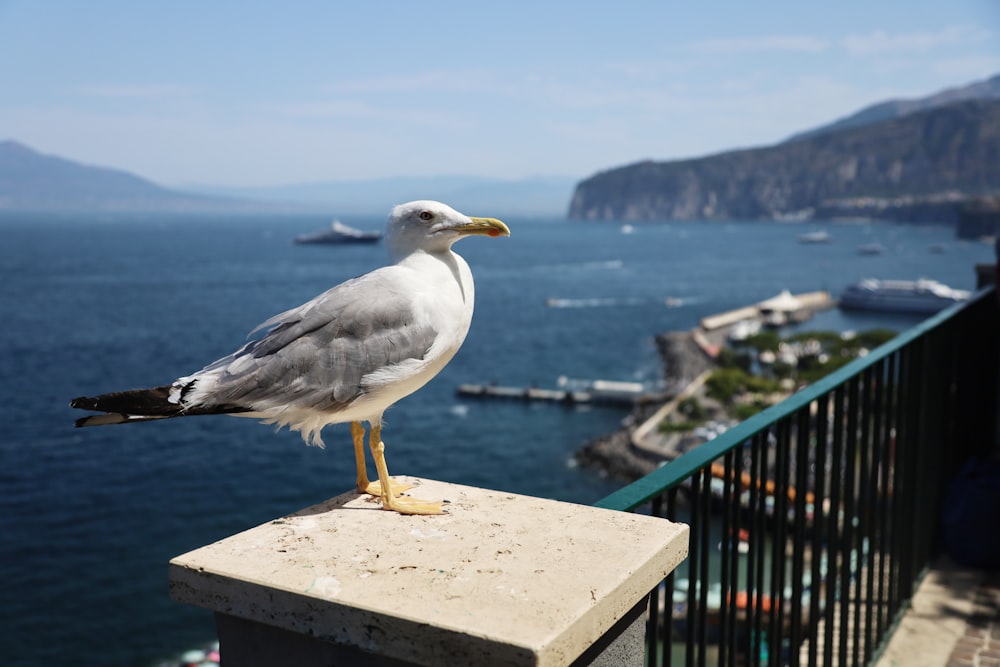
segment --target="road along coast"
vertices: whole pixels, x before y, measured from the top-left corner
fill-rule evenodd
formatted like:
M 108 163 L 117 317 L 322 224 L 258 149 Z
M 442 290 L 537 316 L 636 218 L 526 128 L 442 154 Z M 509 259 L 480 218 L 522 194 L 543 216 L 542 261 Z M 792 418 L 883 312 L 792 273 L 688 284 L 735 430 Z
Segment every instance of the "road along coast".
M 665 332 L 656 337 L 657 348 L 663 364 L 663 373 L 668 392 L 674 399 L 666 402 L 638 406 L 624 419 L 622 428 L 594 439 L 577 452 L 575 459 L 579 465 L 594 468 L 607 476 L 625 481 L 633 481 L 651 472 L 673 457 L 665 454 L 665 450 L 659 447 L 636 446 L 634 440 L 647 440 L 636 436 L 647 435 L 659 420 L 654 417 L 662 419 L 664 410 L 676 403 L 676 397 L 682 395 L 688 387 L 715 367 L 715 361 L 697 341 L 701 330 Z

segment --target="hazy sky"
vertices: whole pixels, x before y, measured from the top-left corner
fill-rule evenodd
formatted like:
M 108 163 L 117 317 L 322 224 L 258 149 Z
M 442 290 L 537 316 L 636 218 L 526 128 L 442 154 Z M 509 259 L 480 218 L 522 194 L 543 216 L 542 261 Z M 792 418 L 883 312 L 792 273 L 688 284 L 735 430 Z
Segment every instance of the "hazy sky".
M 1000 3 L 996 0 L 686 1 L 523 2 L 519 1 L 299 2 L 0 0 L 0 136 L 77 161 L 126 169 L 163 184 L 263 185 L 396 176 L 462 174 L 508 178 L 542 175 L 587 176 L 597 171 L 645 159 L 673 159 L 771 143 L 890 97 L 919 96 L 1000 73 Z

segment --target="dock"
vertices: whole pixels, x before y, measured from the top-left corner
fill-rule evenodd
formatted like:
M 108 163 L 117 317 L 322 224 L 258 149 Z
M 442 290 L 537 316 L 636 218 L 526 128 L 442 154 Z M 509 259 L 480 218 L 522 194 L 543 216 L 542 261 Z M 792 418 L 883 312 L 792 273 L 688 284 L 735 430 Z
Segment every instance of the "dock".
M 771 326 L 779 326 L 792 322 L 800 322 L 809 319 L 814 312 L 834 307 L 836 302 L 827 291 L 817 291 L 791 295 L 788 291 L 783 291 L 779 295 L 753 305 L 743 307 L 703 318 L 700 322 L 701 329 L 707 333 L 726 327 L 731 327 L 742 321 L 755 320 Z
M 560 378 L 560 388 L 549 389 L 532 386 L 528 387 L 503 386 L 491 383 L 487 384 L 460 384 L 457 389 L 458 396 L 474 398 L 486 398 L 559 403 L 570 405 L 599 405 L 621 407 L 630 407 L 662 399 L 661 395 L 648 391 L 643 383 L 613 381 L 609 380 L 575 381 Z

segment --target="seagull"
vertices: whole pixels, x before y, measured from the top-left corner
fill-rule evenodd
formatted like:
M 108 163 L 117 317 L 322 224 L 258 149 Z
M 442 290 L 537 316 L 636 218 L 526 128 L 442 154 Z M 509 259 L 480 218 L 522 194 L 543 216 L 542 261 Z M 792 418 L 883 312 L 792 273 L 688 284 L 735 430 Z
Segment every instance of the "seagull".
M 413 486 L 389 479 L 381 436 L 383 414 L 391 405 L 422 387 L 443 369 L 460 348 L 470 327 L 474 306 L 474 280 L 467 262 L 450 248 L 457 240 L 471 235 L 510 236 L 510 229 L 498 219 L 469 217 L 438 201 L 416 201 L 393 207 L 388 219 L 385 238 L 392 263 L 333 287 L 304 304 L 274 316 L 257 326 L 249 336 L 265 331 L 231 354 L 167 385 L 73 399 L 70 407 L 102 413 L 77 419 L 76 427 L 131 423 L 193 415 L 222 414 L 254 418 L 299 432 L 306 443 L 323 447 L 321 432 L 325 425 L 350 422 L 359 491 L 379 498 L 383 509 L 405 514 L 444 514 L 443 502 L 419 500 L 402 494 Z M 365 422 L 369 424 L 368 441 L 379 481 L 369 481 L 364 448 Z

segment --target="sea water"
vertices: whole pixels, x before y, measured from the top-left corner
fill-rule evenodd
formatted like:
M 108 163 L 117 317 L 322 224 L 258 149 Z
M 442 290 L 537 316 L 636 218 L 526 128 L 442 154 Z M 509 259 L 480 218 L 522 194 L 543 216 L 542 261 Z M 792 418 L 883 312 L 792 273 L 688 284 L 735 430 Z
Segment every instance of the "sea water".
M 346 424 L 325 429 L 326 450 L 304 446 L 298 435 L 243 419 L 201 417 L 105 428 L 74 429 L 69 400 L 76 396 L 166 383 L 236 349 L 256 324 L 384 261 L 383 245 L 294 246 L 293 236 L 327 226 L 320 217 L 51 217 L 7 215 L 0 223 L 0 347 L 0 586 L 0 646 L 4 664 L 147 665 L 209 640 L 214 632 L 211 613 L 170 601 L 166 563 L 171 557 L 353 488 L 354 466 Z M 798 245 L 797 235 L 820 226 L 771 223 L 646 223 L 624 228 L 613 223 L 510 218 L 511 238 L 469 238 L 457 244 L 476 276 L 476 312 L 467 342 L 452 363 L 431 383 L 387 412 L 384 434 L 389 471 L 591 504 L 621 484 L 571 464 L 573 453 L 589 440 L 617 428 L 625 413 L 615 409 L 459 399 L 454 392 L 460 382 L 555 387 L 559 377 L 656 382 L 662 371 L 652 338 L 661 331 L 692 328 L 701 317 L 769 298 L 782 290 L 837 292 L 859 278 L 934 278 L 957 288 L 974 288 L 974 264 L 994 262 L 990 245 L 955 240 L 951 228 L 869 224 L 826 224 L 831 244 Z M 907 328 L 916 318 L 830 310 L 804 326 L 824 329 Z M 859 255 L 858 246 L 878 242 L 887 248 L 882 256 Z M 376 218 L 346 221 L 364 228 L 378 228 L 382 222 Z

